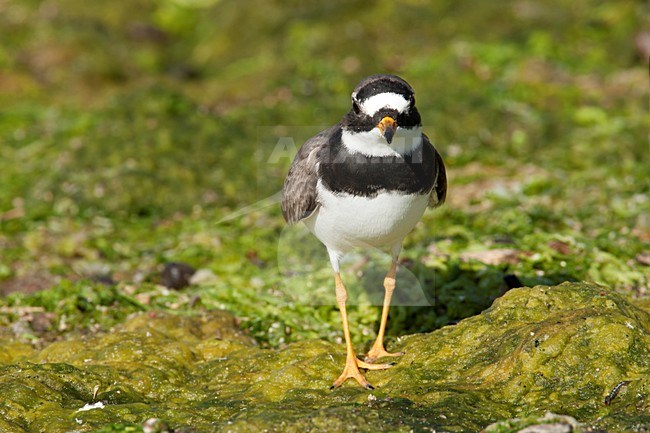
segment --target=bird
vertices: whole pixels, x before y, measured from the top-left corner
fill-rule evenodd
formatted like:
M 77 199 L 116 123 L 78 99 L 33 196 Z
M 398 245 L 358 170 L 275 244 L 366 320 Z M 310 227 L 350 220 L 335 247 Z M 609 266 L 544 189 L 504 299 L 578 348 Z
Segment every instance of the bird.
M 363 78 L 351 94 L 352 106 L 337 124 L 308 139 L 297 152 L 290 167 L 282 189 L 281 207 L 283 216 L 288 224 L 303 223 L 326 248 L 334 276 L 336 301 L 340 311 L 346 348 L 346 363 L 343 371 L 330 388 L 338 388 L 348 379 L 355 379 L 361 387 L 374 389 L 360 370 L 382 370 L 391 367 L 395 363 L 376 363 L 379 358 L 401 356 L 403 352 L 391 353 L 385 349 L 384 340 L 391 298 L 396 286 L 396 271 L 403 240 L 419 221 L 427 208 L 439 207 L 445 200 L 447 192 L 446 169 L 442 158 L 422 129 L 421 117 L 416 107 L 414 90 L 405 80 L 395 75 L 379 74 Z M 384 279 L 384 297 L 379 328 L 376 339 L 363 360 L 358 358 L 352 345 L 346 307 L 347 291 L 340 275 L 340 263 L 345 254 L 358 247 L 387 249 L 391 256 L 391 263 Z

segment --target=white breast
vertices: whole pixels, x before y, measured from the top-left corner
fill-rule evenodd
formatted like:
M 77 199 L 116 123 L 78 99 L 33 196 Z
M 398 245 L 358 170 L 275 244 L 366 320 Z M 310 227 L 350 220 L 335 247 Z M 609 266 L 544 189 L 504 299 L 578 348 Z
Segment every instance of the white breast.
M 408 195 L 397 192 L 383 192 L 374 197 L 370 198 L 341 193 L 335 194 L 323 187 L 320 180 L 317 187 L 319 206 L 310 216 L 303 221 L 311 232 L 330 249 L 334 250 L 340 253 L 345 253 L 358 246 L 391 247 L 400 244 L 403 239 L 413 228 L 420 219 L 426 208 L 428 201 L 428 194 Z

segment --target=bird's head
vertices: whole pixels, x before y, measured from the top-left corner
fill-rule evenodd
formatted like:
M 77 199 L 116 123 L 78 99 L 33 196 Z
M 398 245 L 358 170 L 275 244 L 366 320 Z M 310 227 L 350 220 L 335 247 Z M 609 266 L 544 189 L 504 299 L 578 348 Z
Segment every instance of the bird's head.
M 414 91 L 408 83 L 399 77 L 392 75 L 383 74 L 370 76 L 361 81 L 354 90 L 352 94 L 352 108 L 344 117 L 342 122 L 344 141 L 350 147 L 360 147 L 353 150 L 373 156 L 377 156 L 381 151 L 381 146 L 391 149 L 401 148 L 407 150 L 414 144 L 408 141 L 419 140 L 421 135 L 421 119 L 415 104 Z M 365 151 L 361 149 L 363 143 L 367 144 Z

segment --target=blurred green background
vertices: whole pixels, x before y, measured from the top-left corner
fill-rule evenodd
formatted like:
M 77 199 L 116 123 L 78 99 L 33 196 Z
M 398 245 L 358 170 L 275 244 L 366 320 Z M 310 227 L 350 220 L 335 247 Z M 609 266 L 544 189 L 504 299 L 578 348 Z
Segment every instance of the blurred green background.
M 223 218 L 280 190 L 290 159 L 267 162 L 280 137 L 291 137 L 297 145 L 324 127 L 336 123 L 348 109 L 351 89 L 368 73 L 398 73 L 413 85 L 425 128 L 444 157 L 449 170 L 449 204 L 427 216 L 408 240 L 403 263 L 428 288 L 435 309 L 404 308 L 395 311 L 391 333 L 425 331 L 482 311 L 507 288 L 502 277 L 513 272 L 527 285 L 585 279 L 600 282 L 636 297 L 648 296 L 650 253 L 650 213 L 648 83 L 648 2 L 577 0 L 479 2 L 473 1 L 328 1 L 310 5 L 296 1 L 154 0 L 89 2 L 78 0 L 0 0 L 0 293 L 52 289 L 37 297 L 16 293 L 1 301 L 8 305 L 39 304 L 54 312 L 64 302 L 72 302 L 68 315 L 89 316 L 77 303 L 114 306 L 113 313 L 101 310 L 87 320 L 109 324 L 135 308 L 185 308 L 196 294 L 205 306 L 230 308 L 260 342 L 276 345 L 299 338 L 338 336 L 338 314 L 333 306 L 305 310 L 306 306 L 284 305 L 277 293 L 285 290 L 286 277 L 277 267 L 277 244 L 284 225 L 278 206 L 259 206 L 241 217 L 218 223 Z M 214 272 L 210 285 L 179 294 L 155 292 L 161 264 L 177 260 Z M 363 342 L 374 332 L 376 309 L 360 307 L 353 319 L 365 330 L 354 337 Z M 102 298 L 98 277 L 109 277 L 121 285 Z M 329 274 L 308 281 L 310 286 L 330 288 Z M 125 286 L 134 294 L 157 294 L 124 303 Z

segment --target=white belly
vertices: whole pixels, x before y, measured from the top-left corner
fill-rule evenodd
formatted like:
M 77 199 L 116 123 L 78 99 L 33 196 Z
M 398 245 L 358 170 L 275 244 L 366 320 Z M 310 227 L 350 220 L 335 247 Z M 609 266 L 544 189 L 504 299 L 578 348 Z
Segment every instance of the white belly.
M 406 195 L 394 192 L 383 192 L 372 198 L 368 198 L 346 194 L 334 194 L 328 191 L 319 182 L 318 189 L 318 195 L 319 207 L 307 218 L 303 221 L 311 232 L 330 249 L 340 253 L 345 253 L 359 246 L 381 247 L 385 246 L 392 247 L 400 244 L 404 237 L 412 230 L 423 214 L 428 204 L 428 194 L 416 195 Z

